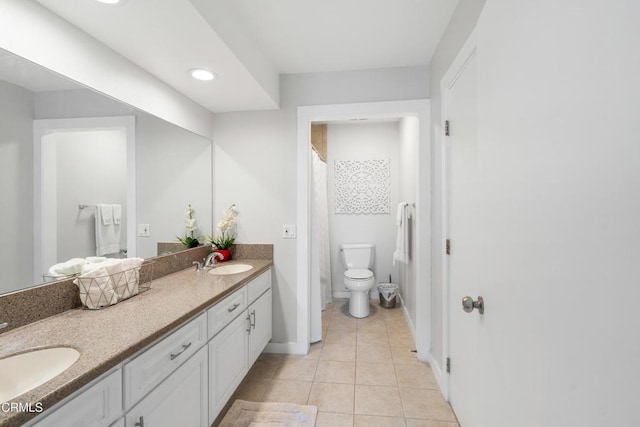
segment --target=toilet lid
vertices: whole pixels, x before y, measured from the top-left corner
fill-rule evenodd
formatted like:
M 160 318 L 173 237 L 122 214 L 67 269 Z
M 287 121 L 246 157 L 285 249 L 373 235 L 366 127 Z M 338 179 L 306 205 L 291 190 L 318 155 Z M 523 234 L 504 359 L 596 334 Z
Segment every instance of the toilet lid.
M 345 271 L 345 276 L 350 279 L 368 279 L 373 277 L 373 272 L 367 269 L 350 269 Z

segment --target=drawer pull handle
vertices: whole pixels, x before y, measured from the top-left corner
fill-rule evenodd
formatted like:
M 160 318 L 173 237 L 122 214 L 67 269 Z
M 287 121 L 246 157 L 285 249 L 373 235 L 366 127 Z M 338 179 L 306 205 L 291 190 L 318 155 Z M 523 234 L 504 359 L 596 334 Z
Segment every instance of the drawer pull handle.
M 170 359 L 173 360 L 178 357 L 191 346 L 192 343 L 190 342 L 187 344 L 182 346 L 181 350 L 177 353 L 173 354 L 170 355 Z
M 134 424 L 134 426 L 139 427 L 144 427 L 144 420 L 143 416 L 140 416 L 138 421 Z
M 228 312 L 230 313 L 232 312 L 240 306 L 240 303 L 238 303 L 234 304 L 231 308 L 228 308 Z
M 250 322 L 251 327 L 255 330 L 255 323 L 256 319 L 255 310 L 252 310 L 251 315 L 249 316 L 253 316 L 253 320 L 251 321 Z

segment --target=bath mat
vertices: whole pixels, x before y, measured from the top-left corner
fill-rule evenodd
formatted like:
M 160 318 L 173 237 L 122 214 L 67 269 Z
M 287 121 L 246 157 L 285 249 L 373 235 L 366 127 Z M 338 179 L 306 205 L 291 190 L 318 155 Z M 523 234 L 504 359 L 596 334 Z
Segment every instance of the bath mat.
M 252 402 L 241 400 L 236 400 L 231 407 L 218 427 L 274 427 L 278 426 L 295 427 L 314 427 L 317 415 L 317 407 L 300 405 L 289 403 L 263 402 Z

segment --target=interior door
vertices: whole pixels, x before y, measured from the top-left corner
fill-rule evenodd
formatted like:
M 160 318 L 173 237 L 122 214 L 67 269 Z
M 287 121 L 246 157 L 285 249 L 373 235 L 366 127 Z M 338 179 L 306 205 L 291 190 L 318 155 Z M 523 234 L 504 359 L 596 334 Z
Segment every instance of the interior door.
M 478 296 L 476 261 L 478 257 L 476 182 L 477 152 L 476 71 L 475 52 L 465 64 L 457 78 L 445 93 L 447 118 L 449 122 L 449 136 L 446 142 L 448 166 L 448 228 L 450 243 L 449 268 L 449 352 L 451 367 L 449 389 L 450 402 L 462 426 L 466 427 L 473 426 L 474 403 L 479 401 L 478 397 L 482 390 L 479 383 L 479 364 L 477 359 L 483 319 L 476 308 L 470 313 L 463 311 L 461 302 L 464 296 L 470 296 L 476 301 Z

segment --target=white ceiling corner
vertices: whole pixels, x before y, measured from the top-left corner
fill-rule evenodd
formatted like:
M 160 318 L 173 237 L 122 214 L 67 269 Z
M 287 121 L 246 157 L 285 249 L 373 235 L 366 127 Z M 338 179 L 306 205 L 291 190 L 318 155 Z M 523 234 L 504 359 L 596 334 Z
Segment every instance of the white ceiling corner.
M 225 2 L 231 5 L 236 17 L 261 45 L 280 73 L 297 73 L 343 71 L 383 68 L 424 66 L 428 64 L 459 0 L 276 0 L 266 1 L 244 0 L 214 0 L 214 2 Z
M 82 89 L 80 85 L 62 76 L 60 76 L 33 63 L 27 60 L 10 53 L 3 49 L 0 49 L 0 80 L 16 85 L 34 92 Z
M 383 68 L 424 66 L 428 64 L 459 0 L 264 0 L 128 0 L 121 6 L 106 6 L 93 0 L 36 0 L 41 4 L 203 106 L 213 112 L 271 109 L 278 108 L 279 84 L 278 76 L 282 73 L 327 72 Z M 220 75 L 218 80 L 206 83 L 193 80 L 186 71 L 194 67 L 208 68 Z
M 270 109 L 278 108 L 278 100 L 273 98 L 257 81 L 188 0 L 129 0 L 119 6 L 108 6 L 92 0 L 36 0 L 41 4 L 74 25 L 206 108 L 213 112 Z M 195 81 L 188 73 L 189 68 L 206 68 L 215 72 L 219 78 L 210 82 Z

